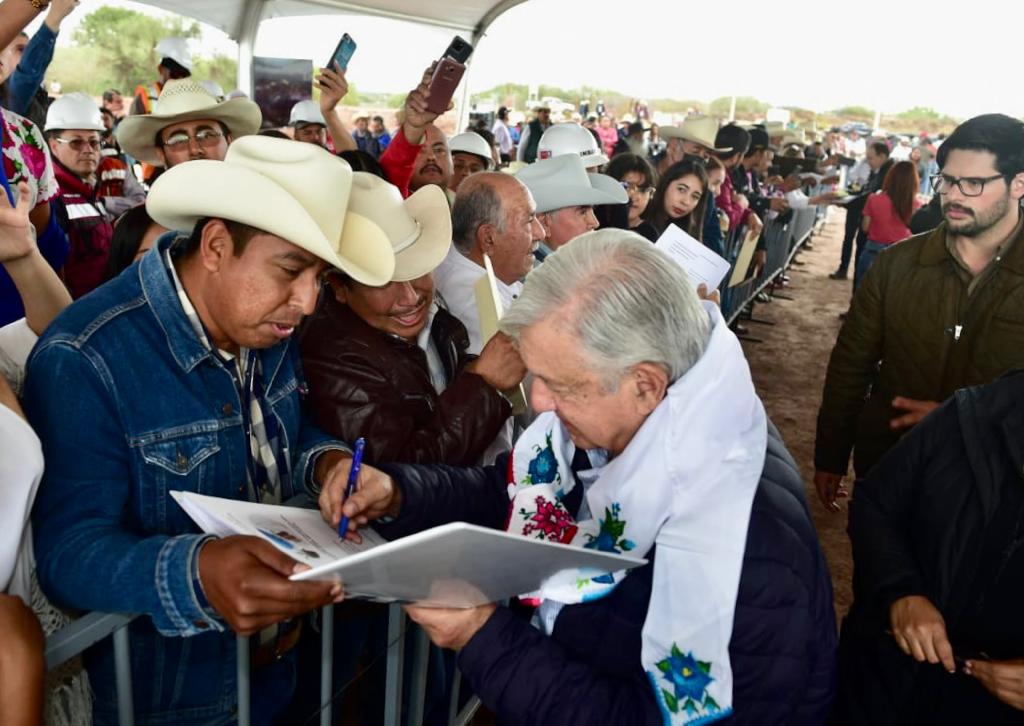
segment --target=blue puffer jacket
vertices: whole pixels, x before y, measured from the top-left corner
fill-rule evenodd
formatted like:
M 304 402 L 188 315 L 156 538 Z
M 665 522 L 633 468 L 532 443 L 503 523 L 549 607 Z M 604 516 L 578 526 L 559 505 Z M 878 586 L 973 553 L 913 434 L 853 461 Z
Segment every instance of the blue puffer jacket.
M 770 424 L 765 468 L 753 503 L 729 654 L 734 678 L 733 713 L 719 722 L 733 724 L 824 724 L 835 692 L 836 631 L 830 577 L 806 503 L 801 477 L 777 430 Z M 551 637 L 545 636 L 507 608 L 500 608 L 459 654 L 459 667 L 475 692 L 503 723 L 542 725 L 584 724 L 651 725 L 663 723 L 640 659 L 641 631 L 649 600 L 653 564 L 634 570 L 611 594 L 600 600 L 562 608 Z M 503 458 L 492 467 L 469 469 L 391 465 L 382 467 L 398 481 L 403 494 L 402 515 L 393 523 L 378 527 L 386 537 L 397 537 L 450 521 L 465 521 L 502 528 L 508 510 Z M 646 554 L 653 561 L 655 550 Z

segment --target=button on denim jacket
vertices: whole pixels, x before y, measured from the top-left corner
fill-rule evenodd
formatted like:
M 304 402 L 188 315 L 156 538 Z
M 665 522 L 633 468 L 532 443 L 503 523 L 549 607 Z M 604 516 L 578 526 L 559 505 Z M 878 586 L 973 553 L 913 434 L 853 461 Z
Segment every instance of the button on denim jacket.
M 47 330 L 30 357 L 24 397 L 25 411 L 43 443 L 46 467 L 33 515 L 38 574 L 42 587 L 55 603 L 73 610 L 140 613 L 129 632 L 137 724 L 219 723 L 229 717 L 236 702 L 235 637 L 211 610 L 202 608 L 194 588 L 197 549 L 205 538 L 169 494 L 175 489 L 240 500 L 247 497 L 246 457 L 249 450 L 232 372 L 198 340 L 181 307 L 162 253 L 176 238 L 170 232 L 136 265 L 67 308 Z M 297 347 L 288 341 L 259 352 L 269 407 L 278 421 L 289 469 L 282 473 L 283 500 L 309 486 L 315 456 L 328 449 L 346 448 L 308 423 L 300 406 L 300 368 Z M 112 650 L 109 638 L 86 653 L 98 722 L 116 722 L 116 696 Z

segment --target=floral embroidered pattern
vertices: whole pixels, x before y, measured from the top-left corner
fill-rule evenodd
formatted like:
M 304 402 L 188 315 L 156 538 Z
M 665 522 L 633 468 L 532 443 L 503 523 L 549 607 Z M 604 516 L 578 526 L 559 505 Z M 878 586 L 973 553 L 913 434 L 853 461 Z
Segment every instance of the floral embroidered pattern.
M 523 527 L 522 533 L 540 539 L 564 543 L 569 543 L 576 534 L 577 527 L 571 515 L 564 506 L 557 502 L 547 500 L 542 496 L 536 496 L 535 501 L 536 508 L 533 512 L 520 507 L 519 513 L 524 519 L 528 520 Z
M 611 553 L 622 553 L 634 549 L 635 545 L 632 541 L 623 537 L 626 524 L 624 520 L 620 520 L 621 512 L 620 504 L 614 502 L 610 507 L 606 507 L 604 519 L 599 520 L 601 526 L 597 535 L 586 534 L 588 541 L 583 547 Z
M 531 461 L 528 467 L 528 472 L 524 479 L 524 483 L 530 485 L 552 483 L 559 479 L 558 464 L 552 445 L 552 436 L 549 432 L 546 437 L 546 445 L 543 449 L 539 446 L 533 446 L 537 454 Z
M 40 131 L 31 121 L 1 108 L 3 125 L 3 160 L 8 180 L 13 188 L 20 181 L 27 181 L 36 204 L 51 200 L 58 192 L 58 187 L 51 162 Z
M 710 674 L 712 663 L 695 660 L 692 653 L 683 654 L 674 643 L 669 656 L 655 664 L 664 678 L 672 686 L 672 690 L 662 689 L 661 694 L 669 711 L 674 714 L 684 712 L 688 718 L 703 716 L 720 711 L 720 707 L 707 691 L 708 685 L 714 680 Z

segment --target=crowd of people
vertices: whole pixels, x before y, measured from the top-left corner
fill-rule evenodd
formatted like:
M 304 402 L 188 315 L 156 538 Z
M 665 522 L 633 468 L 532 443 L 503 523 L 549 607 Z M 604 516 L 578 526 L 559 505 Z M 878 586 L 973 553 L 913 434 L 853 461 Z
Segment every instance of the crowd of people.
M 335 527 L 342 518 L 394 540 L 452 520 L 644 558 L 648 564 L 626 573 L 572 572 L 573 587 L 544 586 L 536 599 L 457 610 L 404 606 L 433 643 L 425 722 L 445 724 L 455 667 L 501 724 L 1018 724 L 1024 720 L 1024 638 L 1014 624 L 1024 576 L 1024 408 L 1024 241 L 1024 122 L 996 113 L 969 119 L 944 138 L 890 139 L 834 129 L 816 139 L 782 123 L 735 124 L 696 114 L 657 129 L 644 103 L 617 129 L 600 101 L 596 116 L 557 124 L 542 106 L 520 131 L 501 107 L 492 124 L 447 137 L 429 104 L 432 66 L 423 72 L 390 131 L 380 116 L 358 118 L 350 129 L 337 112 L 349 89 L 340 67 L 319 70 L 317 99 L 297 102 L 286 129 L 266 129 L 257 103 L 196 77 L 183 39 L 161 40 L 156 80 L 140 83 L 132 96 L 36 93 L 61 24 L 77 1 L 4 0 L 0 7 L 4 195 L 0 195 L 0 477 L 6 496 L 0 537 L 0 724 L 118 723 L 114 645 L 101 640 L 76 663 L 45 674 L 43 639 L 86 610 L 139 614 L 129 627 L 136 723 L 221 724 L 237 718 L 236 635 L 249 636 L 254 723 L 305 723 L 318 708 L 317 609 L 337 602 L 336 677 L 371 694 L 384 609 L 345 601 L 344 583 L 289 580 L 302 566 L 261 538 L 202 534 L 170 495 L 176 490 L 273 505 L 304 497 Z M 719 291 L 695 288 L 681 267 L 652 244 L 673 224 L 735 265 L 735 238 L 759 238 L 750 273 L 766 264 L 766 228 L 811 205 L 845 206 L 846 236 L 836 280 L 855 267 L 851 302 L 830 359 L 818 417 L 813 486 L 826 510 L 850 513 L 855 603 L 837 628 L 830 577 L 796 463 L 757 395 L 742 347 L 718 307 Z M 505 314 L 489 336 L 474 289 L 489 269 Z M 345 496 L 356 438 L 367 442 L 355 492 Z M 541 535 L 516 512 L 548 512 Z M 46 20 L 31 40 L 19 31 L 45 8 Z M 377 724 L 380 715 L 365 695 L 362 721 Z M 525 413 L 512 404 L 520 384 L 529 391 Z M 855 489 L 844 485 L 852 455 Z

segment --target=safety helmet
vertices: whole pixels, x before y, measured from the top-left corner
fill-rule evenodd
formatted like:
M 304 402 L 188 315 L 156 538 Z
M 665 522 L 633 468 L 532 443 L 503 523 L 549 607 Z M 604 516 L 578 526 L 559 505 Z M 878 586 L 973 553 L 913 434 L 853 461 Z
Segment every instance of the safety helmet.
M 70 93 L 52 102 L 47 112 L 44 131 L 59 130 L 93 130 L 103 132 L 106 128 L 103 123 L 100 110 L 96 103 L 87 95 L 83 93 Z
M 592 133 L 579 124 L 571 122 L 565 122 L 552 125 L 543 134 L 539 142 L 537 155 L 538 161 L 567 154 L 577 154 L 582 158 L 585 168 L 590 168 L 600 166 L 608 162 L 608 157 L 601 152 Z

